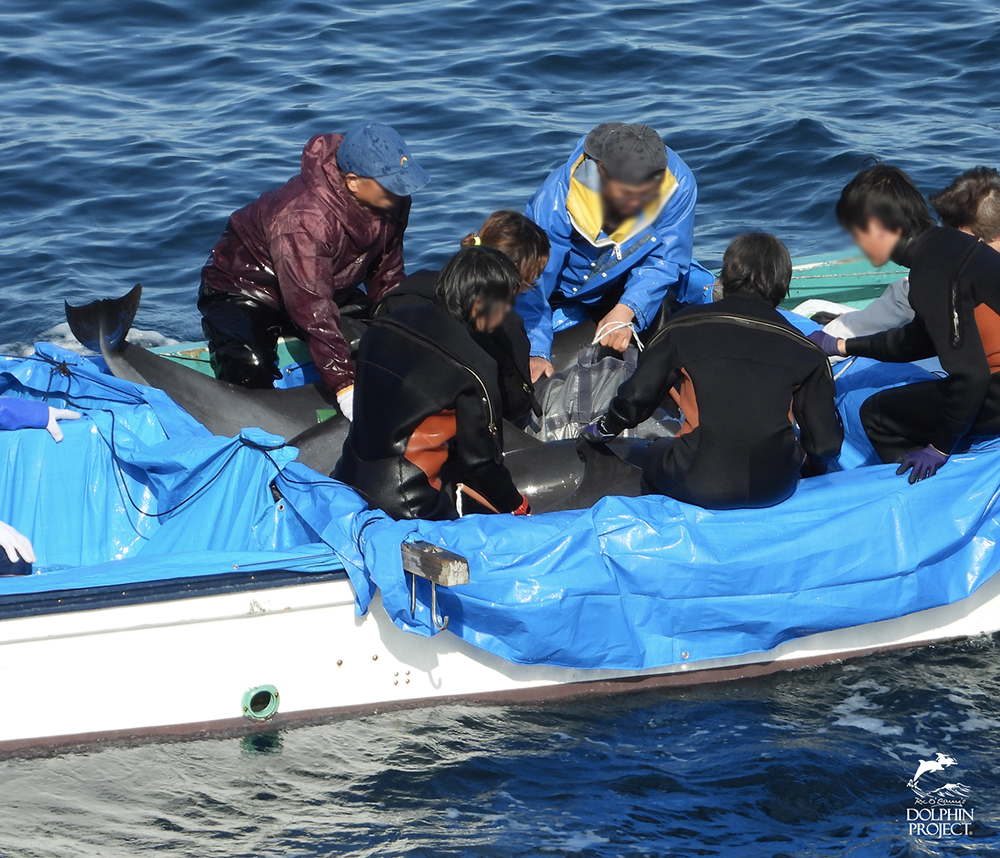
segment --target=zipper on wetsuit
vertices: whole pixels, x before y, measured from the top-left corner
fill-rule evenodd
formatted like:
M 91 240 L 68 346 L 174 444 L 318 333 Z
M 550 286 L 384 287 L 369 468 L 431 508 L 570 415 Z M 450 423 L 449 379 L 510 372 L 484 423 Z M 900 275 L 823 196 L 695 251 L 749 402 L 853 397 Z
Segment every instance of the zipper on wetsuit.
M 481 377 L 472 369 L 451 355 L 437 343 L 415 332 L 392 320 L 384 319 L 381 324 L 391 327 L 412 340 L 429 346 L 443 356 L 449 362 L 473 376 L 482 388 L 484 395 L 483 400 L 487 407 L 488 417 L 488 429 L 493 436 L 498 436 L 497 427 L 492 402 L 490 398 L 488 389 Z
M 958 292 L 961 280 L 965 270 L 979 246 L 982 239 L 978 237 L 976 242 L 970 248 L 962 259 L 952 279 L 949 292 L 951 324 L 951 344 L 953 348 L 958 348 L 962 345 L 963 334 L 959 312 L 959 297 Z
M 784 336 L 798 343 L 804 340 L 809 345 L 809 341 L 797 331 L 793 331 L 775 323 L 726 314 L 716 314 L 710 316 L 706 315 L 683 319 L 668 323 L 647 343 L 647 350 L 666 333 L 674 327 L 686 327 L 713 322 L 720 322 L 733 323 L 747 327 L 768 329 Z M 827 368 L 832 378 L 829 361 L 826 361 Z

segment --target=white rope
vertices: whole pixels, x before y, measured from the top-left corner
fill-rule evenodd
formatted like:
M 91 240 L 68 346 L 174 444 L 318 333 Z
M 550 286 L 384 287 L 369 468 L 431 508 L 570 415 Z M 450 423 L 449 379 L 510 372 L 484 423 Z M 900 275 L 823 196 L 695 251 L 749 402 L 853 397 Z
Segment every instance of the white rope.
M 644 345 L 641 341 L 633 323 L 620 321 L 616 321 L 606 323 L 599 328 L 596 333 L 591 345 L 598 345 L 604 337 L 619 330 L 629 329 L 631 333 L 631 337 L 635 340 L 637 347 L 640 352 L 644 350 Z
M 457 483 L 456 490 L 455 503 L 457 514 L 459 518 L 463 518 L 463 499 L 464 495 L 463 490 L 464 487 L 462 483 Z
M 843 362 L 841 366 L 836 373 L 833 374 L 833 379 L 836 381 L 856 360 L 858 356 L 851 356 Z

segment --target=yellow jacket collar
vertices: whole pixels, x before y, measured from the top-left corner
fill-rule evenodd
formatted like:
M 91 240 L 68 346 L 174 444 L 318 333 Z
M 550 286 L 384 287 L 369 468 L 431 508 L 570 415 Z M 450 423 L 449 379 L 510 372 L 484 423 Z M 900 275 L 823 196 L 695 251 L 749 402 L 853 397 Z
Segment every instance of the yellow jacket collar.
M 660 213 L 677 188 L 677 179 L 668 168 L 665 172 L 658 197 L 647 205 L 641 214 L 623 222 L 617 231 L 609 236 L 601 236 L 604 217 L 600 188 L 600 179 L 595 162 L 581 155 L 570 170 L 569 188 L 566 200 L 567 212 L 574 228 L 595 246 L 621 245 L 650 225 Z

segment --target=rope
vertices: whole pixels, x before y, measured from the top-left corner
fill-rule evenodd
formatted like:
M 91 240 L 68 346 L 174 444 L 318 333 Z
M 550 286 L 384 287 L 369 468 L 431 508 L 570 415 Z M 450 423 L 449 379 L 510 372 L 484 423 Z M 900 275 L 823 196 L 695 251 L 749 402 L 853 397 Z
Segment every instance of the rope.
M 866 277 L 881 277 L 886 278 L 890 275 L 903 274 L 903 272 L 891 272 L 871 271 L 873 272 L 850 273 L 812 274 L 793 274 L 792 280 L 807 279 L 816 279 L 839 278 L 853 277 L 857 278 Z
M 606 323 L 597 330 L 591 345 L 594 346 L 599 344 L 600 340 L 609 334 L 626 328 L 630 330 L 631 336 L 635 340 L 637 347 L 640 352 L 644 350 L 644 344 L 642 343 L 633 323 L 631 322 L 616 321 Z
M 130 491 L 123 466 L 124 459 L 118 452 L 116 437 L 116 416 L 112 408 L 95 408 L 80 404 L 79 400 L 70 393 L 69 385 L 75 377 L 69 366 L 63 362 L 57 362 L 43 356 L 34 355 L 27 359 L 47 363 L 51 367 L 49 379 L 44 398 L 46 400 L 53 394 L 51 387 L 57 372 L 67 378 L 67 390 L 58 392 L 54 394 L 67 403 L 86 411 L 97 411 L 107 413 L 111 419 L 110 439 L 106 439 L 120 480 L 120 486 L 128 502 L 140 515 L 159 519 L 172 514 L 201 495 L 216 482 L 239 452 L 239 448 L 234 448 L 216 473 L 205 483 L 171 508 L 153 513 L 142 508 L 134 499 Z M 244 441 L 244 445 L 256 449 L 265 455 L 278 472 L 282 470 L 270 455 L 269 451 L 280 447 L 268 447 Z M 123 391 L 95 378 L 89 378 L 90 382 L 120 395 Z M 89 400 L 116 402 L 120 401 L 90 396 Z M 133 402 L 138 405 L 144 401 L 136 395 Z
M 131 505 L 139 514 L 158 519 L 165 517 L 175 512 L 201 495 L 219 479 L 232 461 L 239 452 L 239 448 L 235 447 L 213 476 L 191 494 L 169 509 L 154 513 L 146 511 L 136 503 L 131 494 L 122 465 L 122 460 L 118 453 L 115 438 L 116 418 L 113 412 L 107 409 L 99 409 L 108 413 L 111 417 L 111 437 L 109 443 L 110 450 L 117 470 L 121 479 L 121 484 L 126 497 Z

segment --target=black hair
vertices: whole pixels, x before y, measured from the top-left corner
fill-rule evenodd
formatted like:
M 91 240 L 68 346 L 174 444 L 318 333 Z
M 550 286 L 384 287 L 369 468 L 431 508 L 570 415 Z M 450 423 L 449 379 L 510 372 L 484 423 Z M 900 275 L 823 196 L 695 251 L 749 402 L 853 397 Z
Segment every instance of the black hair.
M 475 320 L 473 313 L 476 303 L 480 302 L 479 315 L 488 315 L 500 304 L 511 304 L 521 288 L 521 275 L 512 261 L 499 250 L 484 246 L 475 246 L 462 249 L 451 258 L 439 275 L 436 288 L 436 300 L 454 317 L 471 328 Z
M 731 242 L 725 252 L 720 277 L 724 295 L 739 293 L 758 294 L 776 307 L 784 300 L 788 293 L 792 274 L 792 264 L 790 255 L 785 245 L 773 235 L 761 232 L 740 234 Z
M 841 225 L 847 229 L 856 228 L 867 231 L 871 218 L 876 218 L 890 231 L 900 230 L 902 240 L 913 239 L 935 224 L 926 202 L 910 177 L 898 167 L 877 163 L 872 166 L 862 170 L 846 185 L 836 206 L 836 215 Z
M 956 229 L 965 228 L 986 242 L 992 242 L 1000 238 L 1000 172 L 993 168 L 978 166 L 963 173 L 946 188 L 930 197 L 930 203 L 939 215 L 943 224 Z
M 461 240 L 461 247 L 475 247 L 477 236 L 482 245 L 493 247 L 504 253 L 520 271 L 522 278 L 521 292 L 528 290 L 541 275 L 549 258 L 550 244 L 547 234 L 536 224 L 523 214 L 509 210 L 499 210 L 490 215 L 480 228 L 478 234 L 471 233 Z

